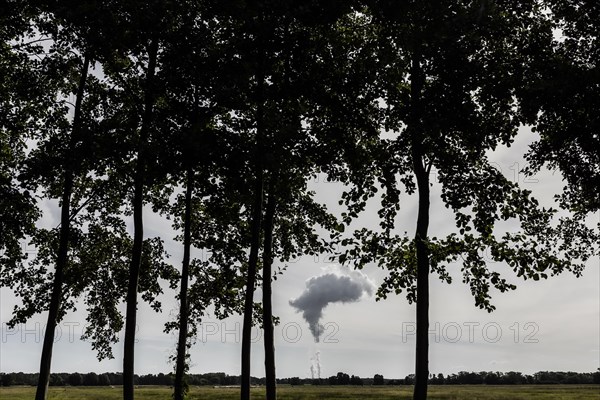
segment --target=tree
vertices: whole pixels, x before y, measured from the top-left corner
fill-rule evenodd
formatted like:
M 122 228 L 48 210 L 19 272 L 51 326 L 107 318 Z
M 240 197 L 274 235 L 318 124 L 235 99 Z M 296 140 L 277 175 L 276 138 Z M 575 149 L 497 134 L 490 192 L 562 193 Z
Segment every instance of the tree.
M 44 4 L 39 11 L 43 17 L 36 21 L 39 38 L 33 42 L 49 42 L 49 49 L 42 52 L 43 58 L 46 95 L 53 98 L 48 112 L 40 117 L 40 121 L 28 125 L 27 129 L 37 129 L 37 143 L 23 163 L 20 179 L 22 185 L 34 191 L 42 187 L 47 198 L 60 198 L 61 212 L 60 229 L 47 230 L 37 229 L 31 242 L 37 246 L 37 257 L 28 265 L 18 265 L 9 280 L 9 286 L 19 288 L 17 294 L 23 298 L 23 306 L 16 309 L 11 323 L 22 322 L 35 313 L 47 309 L 49 313 L 44 340 L 36 398 L 45 400 L 49 379 L 55 327 L 68 310 L 74 308 L 74 299 L 88 289 L 86 301 L 90 310 L 88 321 L 97 323 L 87 327 L 84 336 L 91 339 L 101 358 L 111 356 L 110 343 L 116 341 L 115 334 L 120 328 L 118 314 L 115 309 L 102 308 L 114 298 L 108 289 L 100 294 L 95 290 L 101 287 L 106 289 L 113 281 L 104 273 L 111 270 L 104 263 L 113 255 L 119 255 L 118 248 L 107 248 L 107 242 L 115 245 L 115 241 L 87 241 L 81 226 L 88 224 L 96 239 L 108 239 L 124 225 L 117 225 L 108 218 L 109 210 L 104 203 L 99 217 L 91 213 L 84 217 L 79 214 L 96 196 L 103 185 L 88 176 L 95 166 L 92 156 L 94 139 L 93 121 L 98 98 L 88 99 L 88 91 L 98 96 L 101 87 L 98 80 L 88 74 L 89 66 L 101 52 L 94 44 L 96 30 L 89 24 L 78 25 L 74 22 L 84 9 L 91 14 L 91 8 L 64 7 Z M 71 93 L 76 96 L 72 121 L 68 116 L 67 98 Z M 52 274 L 47 271 L 47 265 L 56 265 Z M 107 265 L 118 264 L 118 258 L 112 258 Z M 35 26 L 29 26 L 30 34 L 36 33 Z M 83 265 L 76 262 L 86 258 L 90 256 Z M 38 123 L 45 123 L 45 128 L 38 127 Z M 90 243 L 100 244 L 94 248 Z M 110 323 L 108 329 L 101 327 Z M 23 135 L 20 140 L 25 140 L 27 136 Z M 96 170 L 96 176 L 103 175 Z
M 348 374 L 340 372 L 338 372 L 337 377 L 337 384 L 342 385 L 346 385 L 350 384 L 350 377 Z
M 105 373 L 100 375 L 99 374 L 98 385 L 103 386 L 109 386 L 111 385 L 111 381 L 109 375 Z
M 290 381 L 290 385 L 295 386 L 303 385 L 303 381 L 298 377 L 293 377 L 288 381 Z
M 137 154 L 134 179 L 134 191 L 132 201 L 134 224 L 134 237 L 129 274 L 127 296 L 127 308 L 124 347 L 123 371 L 124 379 L 123 387 L 124 399 L 134 400 L 134 355 L 137 306 L 137 297 L 143 245 L 143 221 L 142 217 L 144 198 L 144 187 L 147 152 L 147 143 L 153 114 L 154 98 L 154 79 L 159 45 L 156 33 L 152 32 L 149 42 L 145 44 L 148 60 L 145 77 L 142 123 L 141 123 L 136 154 Z
M 383 375 L 379 374 L 375 374 L 373 380 L 373 385 L 383 385 L 385 384 Z
M 13 384 L 13 379 L 14 381 L 12 374 L 11 374 L 4 373 L 0 374 L 0 380 L 1 386 L 5 387 L 12 386 Z
M 440 372 L 437 376 L 437 384 L 441 385 L 445 384 L 445 380 L 446 382 L 444 375 L 441 373 Z
M 244 307 L 242 337 L 241 374 L 241 391 L 240 396 L 241 400 L 250 400 L 251 373 L 250 368 L 252 319 L 254 307 L 254 294 L 256 282 L 256 277 L 259 259 L 260 237 L 263 213 L 264 168 L 263 163 L 264 119 L 264 102 L 265 68 L 264 61 L 265 55 L 263 26 L 264 20 L 260 15 L 263 11 L 259 5 L 258 9 L 249 9 L 250 15 L 259 22 L 254 28 L 252 33 L 257 39 L 251 48 L 254 52 L 255 61 L 253 74 L 256 81 L 253 94 L 255 99 L 255 127 L 256 131 L 254 136 L 251 169 L 254 183 L 251 191 L 253 198 L 250 208 L 252 215 L 250 226 L 251 235 L 250 244 L 250 252 L 247 267 L 247 277 L 244 301 Z
M 204 61 L 201 56 L 206 48 L 204 44 L 208 44 L 208 35 L 204 35 L 205 31 L 196 32 L 196 24 L 203 18 L 193 4 L 185 4 L 187 16 L 176 30 L 175 28 L 164 42 L 164 62 L 162 67 L 166 83 L 169 87 L 165 99 L 173 106 L 165 108 L 165 120 L 177 121 L 172 126 L 163 130 L 167 139 L 162 142 L 172 149 L 171 155 L 178 162 L 170 164 L 169 172 L 174 184 L 181 183 L 184 189 L 184 194 L 174 207 L 165 207 L 167 212 L 176 217 L 175 227 L 183 230 L 183 255 L 179 295 L 180 308 L 177 324 L 167 323 L 167 330 L 174 329 L 176 324 L 178 331 L 173 399 L 182 400 L 187 392 L 185 377 L 188 367 L 187 363 L 189 342 L 190 308 L 188 299 L 189 289 L 192 239 L 191 234 L 194 214 L 193 198 L 198 182 L 197 169 L 201 163 L 202 145 L 201 140 L 202 128 L 206 123 L 201 115 L 200 104 L 205 104 L 207 97 L 204 88 L 198 85 L 198 78 L 206 79 L 198 65 Z M 201 51 L 189 51 L 197 45 Z M 161 157 L 165 162 L 172 157 Z M 174 12 L 179 15 L 181 9 Z
M 382 218 L 380 231 L 361 230 L 341 243 L 356 245 L 340 259 L 360 267 L 373 260 L 390 272 L 377 294 L 384 299 L 389 293 L 406 291 L 409 302 L 416 302 L 416 319 L 417 325 L 414 400 L 421 400 L 427 397 L 428 363 L 428 306 L 430 272 L 436 272 L 443 281 L 450 282 L 451 277 L 446 270 L 446 263 L 462 258 L 463 281 L 469 285 L 478 307 L 492 311 L 489 290 L 491 286 L 502 292 L 516 288 L 494 271 L 490 271 L 482 254 L 487 248 L 495 261 L 505 262 L 520 276 L 537 280 L 569 269 L 579 276 L 585 260 L 594 252 L 578 249 L 563 251 L 571 245 L 562 239 L 561 231 L 550 224 L 554 210 L 541 208 L 531 194 L 505 179 L 489 162 L 486 152 L 494 149 L 501 143 L 510 144 L 526 112 L 514 102 L 520 99 L 518 90 L 527 75 L 522 68 L 531 53 L 548 44 L 551 32 L 539 4 L 532 2 L 514 4 L 491 2 L 464 5 L 455 1 L 442 5 L 425 3 L 400 5 L 385 1 L 369 2 L 372 21 L 378 26 L 382 65 L 378 79 L 385 105 L 384 127 L 395 132 L 397 138 L 389 140 L 380 162 L 379 181 L 386 191 L 380 212 Z M 441 239 L 429 236 L 429 213 L 432 183 L 429 175 L 434 167 L 440 179 L 442 200 L 454 213 L 458 232 Z M 401 191 L 400 182 L 407 194 L 417 193 L 419 207 L 413 239 L 391 234 Z M 499 220 L 511 220 L 520 225 L 520 233 L 501 233 L 495 226 Z M 367 190 L 373 193 L 378 189 L 372 184 Z
M 63 386 L 66 384 L 65 383 L 61 375 L 57 374 L 51 374 L 49 384 L 51 386 Z
M 71 131 L 65 140 L 69 143 L 60 150 L 66 149 L 62 154 L 63 158 L 57 161 L 60 165 L 62 184 L 60 196 L 61 200 L 61 219 L 60 238 L 58 247 L 50 299 L 48 307 L 49 311 L 40 366 L 40 376 L 36 398 L 41 400 L 45 399 L 50 377 L 50 367 L 55 328 L 58 321 L 62 316 L 61 303 L 63 295 L 63 277 L 67 262 L 67 255 L 69 244 L 69 234 L 71 219 L 71 198 L 73 193 L 74 177 L 80 167 L 77 163 L 76 148 L 81 140 L 82 103 L 87 79 L 90 60 L 90 56 L 63 56 L 63 53 L 77 46 L 64 40 L 59 22 L 51 17 L 37 20 L 37 25 L 41 39 L 33 40 L 33 43 L 46 40 L 52 40 L 52 45 L 49 52 L 51 54 L 44 59 L 48 64 L 46 72 L 47 81 L 56 83 L 47 85 L 46 89 L 52 95 L 68 93 L 69 78 L 60 77 L 63 72 L 69 73 L 79 60 L 80 65 L 75 87 L 76 100 L 73 121 L 67 128 L 55 123 L 48 127 L 50 132 L 53 128 L 57 134 L 63 134 L 66 129 Z M 55 112 L 53 117 L 65 120 L 64 110 L 52 105 Z M 19 228 L 15 231 L 7 231 L 8 239 L 19 238 Z M 26 25 L 26 37 L 32 35 L 34 25 Z M 23 135 L 14 142 L 23 144 L 27 136 Z M 31 220 L 26 218 L 23 226 L 26 230 Z M 51 36 L 52 30 L 47 27 L 57 28 Z M 35 310 L 25 310 L 25 314 L 30 313 Z M 25 48 L 32 49 L 29 45 L 24 44 Z M 39 51 L 40 47 L 32 50 Z M 40 15 L 42 10 L 37 10 Z
M 68 380 L 69 385 L 74 386 L 81 386 L 83 383 L 83 378 L 81 374 L 77 373 L 73 373 L 69 375 Z
M 19 161 L 17 170 L 21 186 L 29 191 L 7 193 L 3 200 L 15 202 L 10 207 L 2 208 L 3 212 L 13 209 L 12 217 L 6 219 L 8 231 L 2 233 L 2 238 L 13 240 L 27 234 L 38 248 L 38 257 L 32 262 L 25 263 L 2 264 L 3 285 L 12 287 L 23 300 L 23 306 L 15 310 L 11 324 L 22 322 L 36 312 L 48 309 L 49 313 L 40 366 L 40 376 L 36 398 L 45 398 L 50 375 L 50 364 L 55 326 L 70 306 L 68 283 L 64 278 L 68 266 L 67 254 L 72 244 L 74 218 L 80 210 L 79 205 L 88 182 L 80 176 L 90 170 L 82 155 L 82 142 L 89 142 L 89 138 L 82 134 L 85 117 L 84 93 L 90 85 L 87 72 L 90 61 L 85 32 L 73 30 L 66 16 L 45 5 L 28 6 L 14 1 L 15 13 L 3 34 L 23 27 L 23 36 L 10 39 L 17 41 L 11 58 L 15 59 L 21 51 L 29 52 L 29 56 L 41 60 L 32 63 L 25 59 L 21 60 L 23 79 L 30 79 L 29 84 L 39 85 L 40 93 L 27 90 L 29 86 L 12 79 L 12 74 L 6 74 L 7 79 L 4 88 L 19 88 L 18 94 L 31 96 L 29 100 L 47 109 L 44 113 L 37 114 L 36 107 L 27 107 L 16 97 L 2 97 L 13 104 L 12 110 L 2 114 L 11 122 L 3 125 L 2 133 L 8 133 L 11 139 L 5 149 L 3 140 L 2 150 L 13 151 L 11 157 L 2 157 L 4 171 L 5 161 Z M 61 229 L 50 232 L 31 228 L 35 211 L 33 201 L 26 201 L 30 193 L 41 187 L 47 196 L 61 199 Z M 67 97 L 75 93 L 74 116 L 70 123 L 67 114 Z M 27 140 L 35 138 L 38 142 L 26 158 L 22 158 L 22 150 Z M 16 252 L 12 241 L 8 254 L 14 261 Z M 10 224 L 13 217 L 19 218 L 20 229 Z M 29 117 L 26 122 L 20 118 L 26 115 L 17 110 L 28 110 Z M 55 265 L 54 274 L 49 274 L 45 268 L 49 265 Z M 13 195 L 22 196 L 21 205 L 12 200 Z M 44 49 L 39 45 L 45 42 L 48 48 Z M 25 215 L 26 207 L 33 207 Z M 19 73 L 18 67 L 12 72 Z
M 282 4 L 283 10 L 276 9 L 268 26 L 283 26 L 269 33 L 264 43 L 268 51 L 265 55 L 265 78 L 270 84 L 263 88 L 264 142 L 260 151 L 263 156 L 264 220 L 263 224 L 262 269 L 263 317 L 267 398 L 275 399 L 275 358 L 273 338 L 273 318 L 271 301 L 273 272 L 272 267 L 274 260 L 284 263 L 301 255 L 332 252 L 332 244 L 321 238 L 317 231 L 324 231 L 333 236 L 343 229 L 337 219 L 313 199 L 314 193 L 307 188 L 307 179 L 325 171 L 332 172 L 341 169 L 357 155 L 361 140 L 350 134 L 365 128 L 365 124 L 360 122 L 355 127 L 344 132 L 347 136 L 341 135 L 340 125 L 349 122 L 348 117 L 356 118 L 354 103 L 347 98 L 360 98 L 367 103 L 375 101 L 359 79 L 349 78 L 348 70 L 365 71 L 364 66 L 370 61 L 368 52 L 361 54 L 364 60 L 349 59 L 348 54 L 357 48 L 356 37 L 348 27 L 354 28 L 359 20 L 346 16 L 351 4 L 331 4 L 321 7 L 314 5 L 295 8 L 294 4 Z M 337 68 L 324 70 L 321 63 L 331 57 Z M 325 148 L 333 152 L 349 152 L 343 157 L 322 155 Z M 366 132 L 358 135 L 361 139 L 374 133 L 367 127 Z M 347 85 L 330 86 L 332 82 L 343 82 Z M 329 49 L 339 46 L 333 56 Z M 312 91 L 306 87 L 319 87 Z
M 165 116 L 176 121 L 174 130 L 178 132 L 174 139 L 177 157 L 180 161 L 174 169 L 173 180 L 182 184 L 186 192 L 170 210 L 176 217 L 176 226 L 184 232 L 184 252 L 187 253 L 191 245 L 199 249 L 209 249 L 211 254 L 208 260 L 184 260 L 179 298 L 181 307 L 178 326 L 179 334 L 176 370 L 175 397 L 182 396 L 186 357 L 187 338 L 193 335 L 197 323 L 210 303 L 215 303 L 217 315 L 224 316 L 236 308 L 238 278 L 234 270 L 234 266 L 255 268 L 258 261 L 258 240 L 256 224 L 248 223 L 247 215 L 253 213 L 256 197 L 250 187 L 255 186 L 252 174 L 258 152 L 252 151 L 248 158 L 245 145 L 254 149 L 255 136 L 238 124 L 237 113 L 244 122 L 254 117 L 255 111 L 244 98 L 251 90 L 248 85 L 249 76 L 240 73 L 239 57 L 229 57 L 231 52 L 242 51 L 236 46 L 240 36 L 231 35 L 232 29 L 238 29 L 237 21 L 232 22 L 232 9 L 227 8 L 221 13 L 205 15 L 208 10 L 200 6 L 197 13 L 189 13 L 189 8 L 182 11 L 189 26 L 180 27 L 179 37 L 165 48 L 165 57 L 170 56 L 173 63 L 166 59 L 160 70 L 169 74 L 169 96 L 174 105 Z M 246 315 L 253 320 L 255 304 L 251 301 Z M 211 21 L 206 29 L 198 29 L 198 20 Z M 243 250 L 250 246 L 252 258 L 249 263 Z M 247 234 L 249 229 L 253 233 L 251 245 Z M 249 283 L 247 287 L 254 291 L 255 283 Z M 190 47 L 197 48 L 197 52 L 189 52 Z M 250 377 L 249 370 L 242 375 Z M 247 275 L 255 278 L 256 272 Z M 230 152 L 225 157 L 223 149 Z M 168 324 L 168 330 L 176 325 Z M 212 21 L 220 21 L 215 26 Z
M 222 197 L 216 182 L 221 179 L 222 166 L 215 165 L 225 160 L 222 149 L 230 146 L 223 134 L 223 130 L 216 127 L 219 118 L 216 114 L 224 112 L 215 105 L 215 94 L 208 90 L 215 78 L 207 71 L 217 70 L 216 56 L 209 43 L 212 39 L 208 31 L 197 32 L 193 25 L 189 31 L 180 33 L 190 42 L 177 43 L 169 50 L 181 54 L 189 54 L 190 46 L 201 45 L 203 49 L 192 53 L 197 56 L 188 58 L 187 70 L 182 67 L 182 57 L 171 57 L 175 62 L 173 79 L 178 82 L 170 87 L 174 102 L 171 117 L 178 114 L 180 127 L 174 129 L 179 132 L 174 139 L 178 165 L 173 168 L 173 179 L 180 182 L 185 191 L 167 211 L 176 217 L 175 227 L 183 231 L 182 239 L 184 250 L 179 296 L 180 309 L 177 327 L 179 331 L 175 370 L 174 399 L 183 399 L 186 391 L 184 376 L 187 370 L 187 350 L 191 344 L 190 339 L 196 335 L 196 327 L 204 315 L 204 311 L 212 302 L 216 308 L 215 313 L 222 317 L 228 315 L 235 306 L 237 290 L 226 290 L 236 286 L 233 281 L 223 285 L 216 284 L 210 280 L 216 278 L 221 282 L 222 269 L 230 278 L 230 256 L 220 260 L 212 257 L 206 262 L 190 259 L 192 245 L 203 246 L 212 239 L 215 232 L 203 225 L 218 225 L 217 230 L 222 232 L 216 240 L 221 241 L 231 219 L 219 219 L 219 211 L 208 204 L 219 201 L 227 208 L 232 201 Z M 228 243 L 229 247 L 233 248 L 239 245 Z M 212 57 L 200 56 L 208 52 Z M 184 12 L 191 13 L 189 7 Z M 205 18 L 199 14 L 195 18 Z
M 50 303 L 48 319 L 45 332 L 40 371 L 40 377 L 36 399 L 41 400 L 46 399 L 46 394 L 50 372 L 52 350 L 54 339 L 54 334 L 59 318 L 61 297 L 63 292 L 63 275 L 67 262 L 70 230 L 71 208 L 71 198 L 73 190 L 74 170 L 73 161 L 76 157 L 74 148 L 78 145 L 81 126 L 81 106 L 85 90 L 85 84 L 87 79 L 90 60 L 89 56 L 85 56 L 81 69 L 80 78 L 77 88 L 77 100 L 75 106 L 72 132 L 69 141 L 69 151 L 65 154 L 64 165 L 64 184 L 61 202 L 61 224 L 59 244 L 52 293 Z
M 125 144 L 122 149 L 115 149 L 117 153 L 111 155 L 113 164 L 111 174 L 119 180 L 122 188 L 132 187 L 132 191 L 120 190 L 129 195 L 130 211 L 133 215 L 134 229 L 127 283 L 125 331 L 123 367 L 123 391 L 125 399 L 130 400 L 134 399 L 134 354 L 138 291 L 140 290 L 144 259 L 151 260 L 144 252 L 151 246 L 156 250 L 163 249 L 159 239 L 144 242 L 143 223 L 143 208 L 149 188 L 159 179 L 156 175 L 159 169 L 153 168 L 150 156 L 153 134 L 155 130 L 153 125 L 156 99 L 163 93 L 156 73 L 160 67 L 159 52 L 168 14 L 164 5 L 154 2 L 139 1 L 129 3 L 115 9 L 115 20 L 113 32 L 106 32 L 115 48 L 103 61 L 104 72 L 113 86 L 120 107 L 116 113 L 111 116 L 114 124 L 113 129 L 121 135 L 117 139 Z M 147 279 L 146 283 L 156 288 L 156 283 Z M 123 160 L 130 155 L 133 154 L 133 160 Z M 130 131 L 123 132 L 123 126 Z M 154 263 L 150 261 L 149 266 L 154 267 Z M 161 252 L 153 255 L 163 256 Z M 125 122 L 124 126 L 116 121 Z
M 240 263 L 245 241 L 241 235 L 232 238 L 232 225 L 240 225 L 241 203 L 237 196 L 239 189 L 236 185 L 228 186 L 232 179 L 239 181 L 241 171 L 235 167 L 244 159 L 242 148 L 236 148 L 239 132 L 233 132 L 228 114 L 240 94 L 231 89 L 245 79 L 231 65 L 234 60 L 227 60 L 220 52 L 227 48 L 229 37 L 224 34 L 228 26 L 226 22 L 215 24 L 222 16 L 213 14 L 203 3 L 193 2 L 174 9 L 182 18 L 176 30 L 170 30 L 164 44 L 161 72 L 167 86 L 166 107 L 158 111 L 158 121 L 170 121 L 170 124 L 158 123 L 163 131 L 162 140 L 168 136 L 165 147 L 171 149 L 170 156 L 162 157 L 169 166 L 170 185 L 183 187 L 184 193 L 178 197 L 174 204 L 158 205 L 164 212 L 175 217 L 174 227 L 182 232 L 184 254 L 179 295 L 180 309 L 177 323 L 167 323 L 167 330 L 179 329 L 175 371 L 174 398 L 184 398 L 186 390 L 185 377 L 188 359 L 187 350 L 191 345 L 206 309 L 213 303 L 217 317 L 224 317 L 239 309 L 238 287 L 241 283 L 235 272 L 235 264 Z M 191 247 L 211 251 L 211 255 L 203 260 L 190 258 Z M 234 154 L 225 154 L 226 149 Z
M 188 286 L 190 259 L 191 243 L 192 205 L 192 195 L 194 188 L 194 171 L 192 166 L 186 167 L 187 181 L 185 187 L 185 193 L 184 234 L 183 242 L 184 248 L 184 253 L 182 265 L 181 282 L 179 298 L 180 302 L 180 310 L 179 333 L 177 348 L 177 357 L 176 372 L 174 388 L 174 400 L 183 400 L 187 389 L 184 385 L 184 375 L 186 371 L 187 347 L 189 317 L 187 295 L 188 297 Z
M 92 372 L 85 374 L 83 377 L 83 385 L 88 386 L 98 386 L 99 384 L 99 378 L 97 374 L 93 372 Z

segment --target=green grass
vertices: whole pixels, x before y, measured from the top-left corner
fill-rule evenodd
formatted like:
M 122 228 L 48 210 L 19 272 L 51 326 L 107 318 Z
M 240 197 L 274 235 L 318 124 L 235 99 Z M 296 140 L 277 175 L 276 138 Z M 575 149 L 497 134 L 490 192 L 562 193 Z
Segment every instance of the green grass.
M 573 400 L 600 400 L 600 385 L 523 385 L 521 386 L 430 386 L 428 398 L 432 400 Z M 411 398 L 412 386 L 369 386 L 361 387 L 339 386 L 294 386 L 280 385 L 278 389 L 278 400 L 305 400 L 330 399 L 357 400 L 361 399 L 396 400 L 407 400 Z M 105 387 L 51 387 L 48 400 L 118 400 L 122 397 L 121 387 L 109 388 Z M 189 400 L 233 400 L 239 398 L 239 388 L 191 387 Z M 171 400 L 171 388 L 159 386 L 140 386 L 136 391 L 136 400 Z M 34 397 L 35 387 L 9 387 L 0 389 L 0 400 L 30 400 Z M 252 398 L 256 400 L 264 399 L 264 388 L 252 388 Z

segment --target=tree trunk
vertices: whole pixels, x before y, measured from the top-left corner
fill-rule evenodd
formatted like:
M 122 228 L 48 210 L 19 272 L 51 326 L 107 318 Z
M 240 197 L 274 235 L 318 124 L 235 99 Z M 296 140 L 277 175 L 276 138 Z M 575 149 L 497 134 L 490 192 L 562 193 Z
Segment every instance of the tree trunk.
M 420 55 L 418 46 L 413 55 L 411 70 L 411 114 L 410 118 L 411 144 L 413 168 L 417 181 L 419 204 L 415 240 L 417 263 L 416 336 L 415 383 L 413 400 L 427 400 L 427 388 L 429 373 L 428 367 L 429 295 L 429 273 L 430 269 L 427 242 L 429 219 L 430 194 L 429 185 L 429 169 L 425 167 L 422 145 L 421 108 L 421 93 L 423 85 L 423 75 L 420 63 Z
M 134 179 L 133 213 L 134 225 L 134 234 L 132 254 L 129 270 L 129 279 L 128 283 L 125 333 L 124 344 L 123 373 L 123 394 L 124 400 L 134 400 L 134 350 L 136 329 L 137 299 L 138 286 L 143 244 L 143 199 L 146 164 L 146 150 L 153 110 L 153 92 L 152 88 L 156 65 L 158 46 L 157 40 L 153 38 L 148 51 L 149 60 L 146 78 L 144 98 L 144 112 L 138 145 L 136 169 Z
M 262 165 L 257 173 L 255 188 L 255 195 L 251 228 L 251 248 L 248 265 L 247 278 L 244 307 L 244 312 L 242 336 L 241 379 L 241 400 L 250 400 L 251 349 L 251 336 L 254 290 L 255 286 L 258 260 L 258 255 L 260 244 L 260 233 L 263 203 L 263 182 Z
M 39 376 L 35 400 L 46 400 L 48 387 L 50 377 L 52 353 L 55 335 L 55 331 L 61 309 L 64 274 L 64 270 L 68 259 L 71 201 L 74 177 L 74 163 L 75 147 L 80 140 L 81 130 L 81 109 L 90 61 L 89 57 L 86 53 L 82 67 L 78 87 L 71 135 L 64 162 L 64 182 L 61 209 L 61 221 L 58 252 L 54 275 L 54 279 L 42 351 Z
M 264 114 L 264 71 L 264 56 L 261 44 L 258 50 L 258 62 L 256 95 L 257 100 L 256 117 L 256 142 L 255 165 L 255 176 L 253 214 L 251 224 L 251 246 L 248 264 L 247 279 L 244 306 L 244 313 L 242 334 L 241 365 L 241 383 L 240 400 L 250 400 L 251 368 L 251 335 L 254 293 L 257 269 L 263 208 L 263 195 L 264 185 L 262 153 L 264 149 L 262 145 L 264 130 L 263 122 Z
M 418 217 L 415 238 L 417 262 L 417 287 L 416 310 L 416 352 L 415 377 L 414 400 L 425 400 L 427 397 L 427 384 L 429 375 L 428 364 L 428 351 L 429 345 L 428 341 L 429 323 L 428 312 L 429 314 L 429 252 L 426 244 L 427 239 L 429 219 L 429 180 L 427 170 L 423 167 L 422 160 L 418 159 L 415 163 L 420 166 L 416 170 L 419 199 Z
M 181 276 L 180 299 L 179 332 L 177 351 L 176 370 L 174 386 L 174 400 L 184 400 L 186 389 L 184 386 L 184 378 L 186 367 L 187 343 L 188 330 L 189 308 L 187 300 L 191 243 L 191 230 L 192 198 L 194 179 L 194 173 L 192 168 L 188 166 L 187 175 L 187 183 L 185 199 L 184 234 L 184 252 Z
M 264 234 L 262 284 L 263 315 L 264 337 L 265 363 L 266 389 L 266 400 L 276 400 L 276 377 L 275 358 L 274 335 L 272 304 L 272 286 L 271 282 L 272 274 L 273 252 L 273 237 L 274 219 L 276 208 L 276 200 L 273 188 L 274 184 L 273 181 L 270 185 L 270 190 L 265 213 Z

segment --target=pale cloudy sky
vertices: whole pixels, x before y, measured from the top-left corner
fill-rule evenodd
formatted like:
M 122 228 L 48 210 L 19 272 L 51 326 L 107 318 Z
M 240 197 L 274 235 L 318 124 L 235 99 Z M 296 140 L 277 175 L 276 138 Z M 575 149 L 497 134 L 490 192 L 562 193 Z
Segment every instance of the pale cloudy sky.
M 490 314 L 475 307 L 468 287 L 461 283 L 459 268 L 451 272 L 455 277 L 453 285 L 442 284 L 433 276 L 431 280 L 430 319 L 430 372 L 444 374 L 467 370 L 521 371 L 525 373 L 547 370 L 595 371 L 600 365 L 600 259 L 590 260 L 582 277 L 578 279 L 568 274 L 536 282 L 519 280 L 506 266 L 497 266 L 519 289 L 509 293 L 494 293 L 493 302 L 498 309 Z M 328 305 L 322 319 L 326 329 L 321 343 L 315 343 L 305 321 L 289 304 L 289 300 L 302 294 L 307 279 L 333 268 L 323 257 L 305 257 L 292 264 L 274 284 L 274 312 L 282 322 L 275 328 L 277 377 L 310 377 L 311 357 L 320 350 L 323 377 L 330 376 L 340 371 L 365 377 L 380 373 L 389 378 L 400 378 L 412 373 L 414 366 L 414 305 L 409 305 L 403 296 L 392 296 L 380 303 L 369 297 L 355 303 Z M 191 373 L 224 371 L 229 374 L 239 374 L 241 317 L 234 317 L 221 321 L 208 316 L 200 330 L 197 344 L 193 347 Z M 0 371 L 37 372 L 43 336 L 44 314 L 10 332 L 6 326 L 16 299 L 8 288 L 0 288 L 0 321 L 2 325 L 0 345 Z M 168 372 L 173 368 L 166 362 L 175 349 L 175 336 L 163 334 L 163 323 L 178 310 L 173 291 L 167 291 L 163 297 L 164 314 L 156 314 L 144 304 L 140 304 L 138 342 L 136 349 L 136 370 L 138 374 Z M 54 350 L 53 372 L 121 371 L 122 342 L 114 347 L 115 360 L 98 362 L 89 344 L 79 340 L 85 321 L 85 314 L 79 312 L 68 315 L 61 324 Z M 500 148 L 491 156 L 507 177 L 519 180 L 522 187 L 532 190 L 543 205 L 552 205 L 552 198 L 563 186 L 559 173 L 548 171 L 529 181 L 514 172 L 524 165 L 522 155 L 535 136 L 523 128 L 512 148 Z M 163 237 L 172 263 L 178 267 L 181 259 L 180 244 L 171 239 L 174 235 L 168 222 L 148 212 L 145 217 L 145 235 Z M 431 204 L 431 234 L 438 236 L 453 230 L 453 218 L 442 205 L 435 187 Z M 311 183 L 319 200 L 332 207 L 337 207 L 338 184 L 320 181 Z M 263 347 L 260 331 L 255 330 L 257 340 L 253 345 L 252 376 L 264 376 Z M 401 218 L 405 230 L 412 234 L 415 225 L 416 201 L 415 197 L 404 200 Z M 45 205 L 44 225 L 56 226 L 58 219 L 57 205 Z M 376 226 L 376 203 L 358 221 L 367 226 Z M 382 281 L 385 272 L 373 266 L 363 270 L 376 285 Z M 600 218 L 595 214 L 590 221 L 596 223 Z

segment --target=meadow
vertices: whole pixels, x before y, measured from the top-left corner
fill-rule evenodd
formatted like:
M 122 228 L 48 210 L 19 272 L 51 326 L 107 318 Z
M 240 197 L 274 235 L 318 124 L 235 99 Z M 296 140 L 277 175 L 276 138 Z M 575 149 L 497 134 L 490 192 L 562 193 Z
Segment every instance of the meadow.
M 431 400 L 471 400 L 600 400 L 600 385 L 513 385 L 507 386 L 459 385 L 433 386 L 429 390 Z M 370 399 L 387 400 L 411 400 L 412 386 L 366 386 L 362 387 L 352 386 L 299 386 L 279 385 L 277 397 L 281 400 L 308 400 L 325 399 L 348 400 Z M 66 387 L 51 387 L 48 398 L 50 400 L 117 400 L 121 398 L 121 387 Z M 239 398 L 239 388 L 223 387 L 204 387 L 191 387 L 189 396 L 189 400 L 234 400 Z M 136 389 L 136 400 L 171 400 L 171 388 L 163 386 L 141 386 Z M 34 397 L 35 387 L 6 387 L 0 389 L 0 400 L 29 400 Z M 264 399 L 264 388 L 258 387 L 252 390 L 252 399 Z

